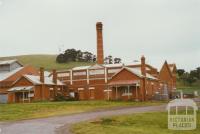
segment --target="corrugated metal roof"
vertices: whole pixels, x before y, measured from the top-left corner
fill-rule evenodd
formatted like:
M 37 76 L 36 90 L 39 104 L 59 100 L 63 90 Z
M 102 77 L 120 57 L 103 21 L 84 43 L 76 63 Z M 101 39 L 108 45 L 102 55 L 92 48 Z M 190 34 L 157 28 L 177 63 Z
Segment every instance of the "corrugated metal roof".
M 137 65 L 138 63 L 137 64 L 131 63 L 120 63 L 118 64 L 107 64 L 99 65 L 97 64 L 89 66 L 81 66 L 72 68 L 72 70 L 84 70 L 92 68 L 96 66 L 100 67 L 100 66 L 109 68 L 116 67 L 129 66 L 133 65 Z
M 0 81 L 2 81 L 8 78 L 13 75 L 17 72 L 24 68 L 25 67 L 21 67 L 16 69 L 15 69 L 11 71 L 0 71 Z
M 12 60 L 0 61 L 0 65 L 4 65 L 11 64 L 15 62 L 17 62 L 17 60 L 16 59 Z
M 126 67 L 129 69 L 135 74 L 140 77 L 144 77 L 142 74 L 141 69 L 137 68 L 130 68 Z M 157 78 L 156 78 L 150 74 L 148 73 L 146 73 L 146 78 L 157 80 Z
M 85 70 L 91 67 L 92 66 L 79 66 L 81 67 L 75 67 L 71 69 L 73 70 Z
M 142 69 L 136 68 L 125 67 L 123 68 L 117 72 L 111 77 L 113 77 L 119 73 L 124 69 L 128 70 L 129 71 L 137 76 L 141 78 L 144 78 L 145 76 L 142 75 L 141 70 Z M 156 78 L 151 75 L 147 73 L 146 72 L 146 78 L 157 80 L 157 78 Z
M 128 70 L 131 71 L 131 72 L 139 77 L 144 77 L 142 74 L 140 69 L 134 68 L 124 67 Z
M 32 82 L 32 83 L 38 85 L 42 84 L 40 80 L 40 76 L 29 75 L 25 75 L 23 76 Z M 52 79 L 52 77 L 45 77 L 45 83 L 43 84 L 51 85 L 55 85 L 55 84 Z M 62 81 L 57 80 L 57 85 L 66 85 L 61 82 Z
M 117 67 L 127 66 L 131 66 L 140 64 L 140 62 L 136 62 L 138 63 L 125 63 L 111 64 L 104 64 L 103 66 L 108 68 Z

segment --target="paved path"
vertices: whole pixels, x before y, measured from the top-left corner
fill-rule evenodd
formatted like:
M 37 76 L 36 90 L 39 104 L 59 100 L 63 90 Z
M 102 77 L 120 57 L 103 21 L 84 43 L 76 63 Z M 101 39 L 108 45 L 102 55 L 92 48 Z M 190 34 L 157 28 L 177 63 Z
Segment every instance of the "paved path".
M 98 111 L 91 112 L 62 116 L 52 117 L 46 118 L 29 120 L 19 121 L 11 123 L 0 123 L 1 132 L 0 134 L 57 134 L 69 134 L 69 129 L 68 129 L 71 124 L 76 123 L 83 121 L 91 120 L 97 118 L 107 116 L 118 115 L 122 114 L 139 113 L 153 111 L 161 111 L 165 110 L 165 105 L 161 105 L 159 106 L 155 106 L 135 107 L 130 107 L 117 109 Z

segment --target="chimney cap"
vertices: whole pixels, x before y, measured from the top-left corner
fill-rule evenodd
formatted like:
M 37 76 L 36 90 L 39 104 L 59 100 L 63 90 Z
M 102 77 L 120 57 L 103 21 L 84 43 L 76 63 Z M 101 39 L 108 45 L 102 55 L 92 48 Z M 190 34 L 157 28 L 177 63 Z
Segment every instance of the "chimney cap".
M 143 55 L 142 54 L 141 59 L 145 60 L 145 56 Z
M 102 22 L 97 22 L 96 25 L 96 29 L 98 30 L 102 30 L 103 25 Z
M 97 22 L 96 25 L 102 25 L 102 22 Z

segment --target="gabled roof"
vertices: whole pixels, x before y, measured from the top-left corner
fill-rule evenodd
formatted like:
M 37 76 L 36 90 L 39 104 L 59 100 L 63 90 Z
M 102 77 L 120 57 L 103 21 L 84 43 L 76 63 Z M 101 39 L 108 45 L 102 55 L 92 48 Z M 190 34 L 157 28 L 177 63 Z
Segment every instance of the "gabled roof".
M 129 69 L 132 71 L 132 73 L 136 73 L 142 77 L 145 77 L 145 76 L 142 75 L 141 69 L 138 69 L 138 68 L 128 68 Z M 154 80 L 157 80 L 158 79 L 153 76 L 151 74 L 148 73 L 146 73 L 146 78 L 149 78 L 149 79 L 154 79 Z M 127 68 L 127 67 L 126 67 Z
M 165 61 L 160 71 L 160 73 L 162 69 L 166 66 L 169 73 L 171 77 L 173 77 L 172 72 L 170 69 L 169 65 L 168 65 L 167 61 Z
M 145 78 L 144 74 L 143 76 L 140 69 L 127 67 L 123 67 L 123 68 L 114 74 L 111 79 L 118 74 L 123 70 L 125 69 L 130 72 L 141 78 Z M 151 75 L 147 73 L 146 74 L 146 78 L 156 80 L 158 79 L 156 78 Z
M 87 69 L 99 69 L 106 68 L 104 66 L 99 64 L 96 64 L 91 66 Z
M 168 64 L 169 67 L 171 72 L 175 71 L 173 70 L 176 69 L 176 64 Z
M 43 84 L 41 81 L 40 80 L 40 76 L 30 75 L 24 75 L 25 78 L 35 85 L 39 85 Z M 55 85 L 55 84 L 52 79 L 52 77 L 44 77 L 45 79 L 45 83 L 44 84 L 49 85 Z M 66 85 L 61 82 L 62 81 L 57 80 L 57 85 Z
M 10 77 L 16 73 L 24 68 L 25 67 L 19 67 L 21 68 L 17 68 L 11 71 L 0 71 L 0 81 L 2 81 Z
M 79 67 L 75 67 L 71 69 L 74 70 L 85 70 L 89 68 L 90 67 L 92 66 L 81 66 Z
M 102 65 L 96 64 L 89 66 L 81 66 L 72 68 L 72 70 L 81 70 L 92 69 L 105 68 L 103 67 L 109 68 L 122 67 L 126 66 L 125 67 L 135 66 L 135 68 L 140 68 L 141 64 L 142 63 L 136 63 L 138 64 L 132 63 L 120 63 L 116 64 L 104 64 Z M 146 64 L 146 68 L 147 70 L 152 69 L 157 69 L 155 68 L 150 65 Z M 65 70 L 68 71 L 70 70 Z
M 20 65 L 23 66 L 18 60 L 14 59 L 12 60 L 10 60 L 0 61 L 0 65 L 8 65 L 12 64 L 16 62 Z

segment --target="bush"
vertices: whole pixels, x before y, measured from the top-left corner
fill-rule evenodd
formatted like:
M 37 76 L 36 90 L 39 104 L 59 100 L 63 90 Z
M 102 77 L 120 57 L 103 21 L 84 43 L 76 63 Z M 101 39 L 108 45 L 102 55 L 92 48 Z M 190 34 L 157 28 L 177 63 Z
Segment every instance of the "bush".
M 54 100 L 55 101 L 76 101 L 76 98 L 68 97 L 70 96 L 65 96 L 61 93 L 58 93 Z

